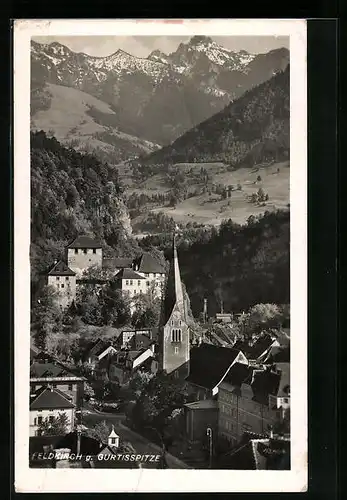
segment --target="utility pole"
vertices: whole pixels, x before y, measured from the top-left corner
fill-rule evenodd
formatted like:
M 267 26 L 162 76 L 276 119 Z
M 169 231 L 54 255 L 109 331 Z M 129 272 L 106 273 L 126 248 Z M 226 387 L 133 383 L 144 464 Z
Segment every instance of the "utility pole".
M 209 468 L 212 468 L 212 464 L 213 446 L 213 433 L 211 428 L 209 427 L 208 426 L 206 433 L 209 439 Z

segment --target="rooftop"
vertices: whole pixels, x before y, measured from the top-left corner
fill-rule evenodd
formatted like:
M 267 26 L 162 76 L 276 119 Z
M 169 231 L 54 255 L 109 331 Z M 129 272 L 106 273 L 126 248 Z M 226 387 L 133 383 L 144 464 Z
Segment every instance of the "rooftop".
M 69 401 L 63 393 L 57 389 L 53 389 L 44 387 L 37 391 L 35 397 L 30 403 L 30 410 L 49 409 L 66 409 L 73 408 L 76 406 L 70 401 Z
M 115 278 L 116 279 L 132 279 L 141 280 L 145 279 L 143 276 L 137 273 L 131 269 L 129 268 L 124 268 L 122 269 L 116 273 Z
M 165 273 L 165 269 L 161 263 L 153 256 L 149 253 L 143 253 L 140 257 L 134 260 L 134 269 L 140 272 L 147 273 Z
M 219 383 L 239 354 L 239 350 L 232 348 L 226 348 L 204 343 L 200 346 L 192 347 L 190 351 L 190 373 L 186 381 L 205 388 L 212 389 Z
M 132 259 L 130 258 L 122 258 L 116 257 L 118 258 L 103 258 L 102 262 L 102 266 L 104 269 L 115 270 L 115 269 L 130 268 L 132 264 Z
M 259 337 L 253 344 L 243 341 L 238 341 L 234 344 L 234 348 L 242 350 L 246 356 L 250 359 L 256 359 L 268 349 L 269 349 L 275 340 L 269 335 L 266 334 Z
M 63 367 L 55 365 L 56 364 L 50 363 L 45 362 L 43 363 L 33 363 L 30 368 L 30 376 L 34 378 L 51 377 L 57 377 L 62 376 L 67 373 L 65 369 Z
M 67 248 L 93 248 L 97 249 L 102 248 L 101 244 L 91 237 L 87 236 L 77 236 L 68 246 Z
M 48 273 L 48 275 L 55 276 L 74 276 L 77 274 L 69 268 L 66 263 L 61 260 L 56 263 L 51 268 Z

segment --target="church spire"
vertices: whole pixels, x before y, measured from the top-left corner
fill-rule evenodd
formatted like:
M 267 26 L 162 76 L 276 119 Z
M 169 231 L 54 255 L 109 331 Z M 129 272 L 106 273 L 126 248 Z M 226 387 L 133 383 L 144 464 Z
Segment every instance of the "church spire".
M 183 318 L 185 318 L 185 314 L 184 297 L 179 265 L 176 243 L 176 235 L 174 231 L 172 239 L 172 259 L 170 264 L 170 268 L 166 285 L 165 294 L 163 304 L 163 311 L 162 324 L 165 324 L 168 320 L 172 312 L 175 307 L 179 310 Z

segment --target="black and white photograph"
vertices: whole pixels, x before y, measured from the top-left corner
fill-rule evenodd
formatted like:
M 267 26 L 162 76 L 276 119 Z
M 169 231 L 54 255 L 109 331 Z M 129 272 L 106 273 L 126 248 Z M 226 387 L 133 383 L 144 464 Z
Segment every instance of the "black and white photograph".
M 108 21 L 17 21 L 15 35 L 15 221 L 17 290 L 16 357 L 16 417 L 17 491 L 189 491 L 207 491 L 212 481 L 212 491 L 305 491 L 307 478 L 306 393 L 306 327 L 305 226 L 306 154 L 305 21 L 216 20 Z M 109 476 L 109 483 L 95 481 Z M 87 469 L 84 474 L 69 469 Z

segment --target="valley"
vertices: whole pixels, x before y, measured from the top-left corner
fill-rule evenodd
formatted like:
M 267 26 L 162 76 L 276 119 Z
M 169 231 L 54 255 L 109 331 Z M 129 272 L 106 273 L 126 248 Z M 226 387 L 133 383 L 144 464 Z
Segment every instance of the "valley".
M 191 223 L 218 226 L 222 220 L 230 218 L 237 223 L 241 224 L 245 223 L 250 215 L 257 215 L 269 211 L 286 208 L 289 203 L 289 189 L 290 173 L 289 162 L 274 163 L 267 166 L 259 165 L 252 168 L 239 168 L 229 172 L 227 166 L 222 163 L 187 163 L 173 165 L 183 173 L 189 185 L 189 193 L 202 190 L 204 186 L 196 180 L 202 168 L 206 170 L 209 176 L 209 181 L 206 187 L 206 192 L 180 201 L 173 207 L 166 204 L 152 208 L 150 204 L 142 208 L 143 213 L 132 219 L 132 225 L 136 233 L 136 228 L 141 228 L 141 222 L 147 217 L 150 212 L 160 212 L 173 219 L 177 223 L 184 225 Z M 120 177 L 125 184 L 128 197 L 135 192 L 138 196 L 142 194 L 150 196 L 160 193 L 169 194 L 171 188 L 167 181 L 167 176 L 165 172 L 156 174 L 140 184 L 134 184 L 129 177 L 129 172 L 119 169 Z M 264 203 L 254 203 L 248 199 L 261 188 L 269 199 Z M 216 193 L 216 186 L 233 186 L 230 196 L 223 199 L 222 195 Z M 237 189 L 238 185 L 242 188 Z

